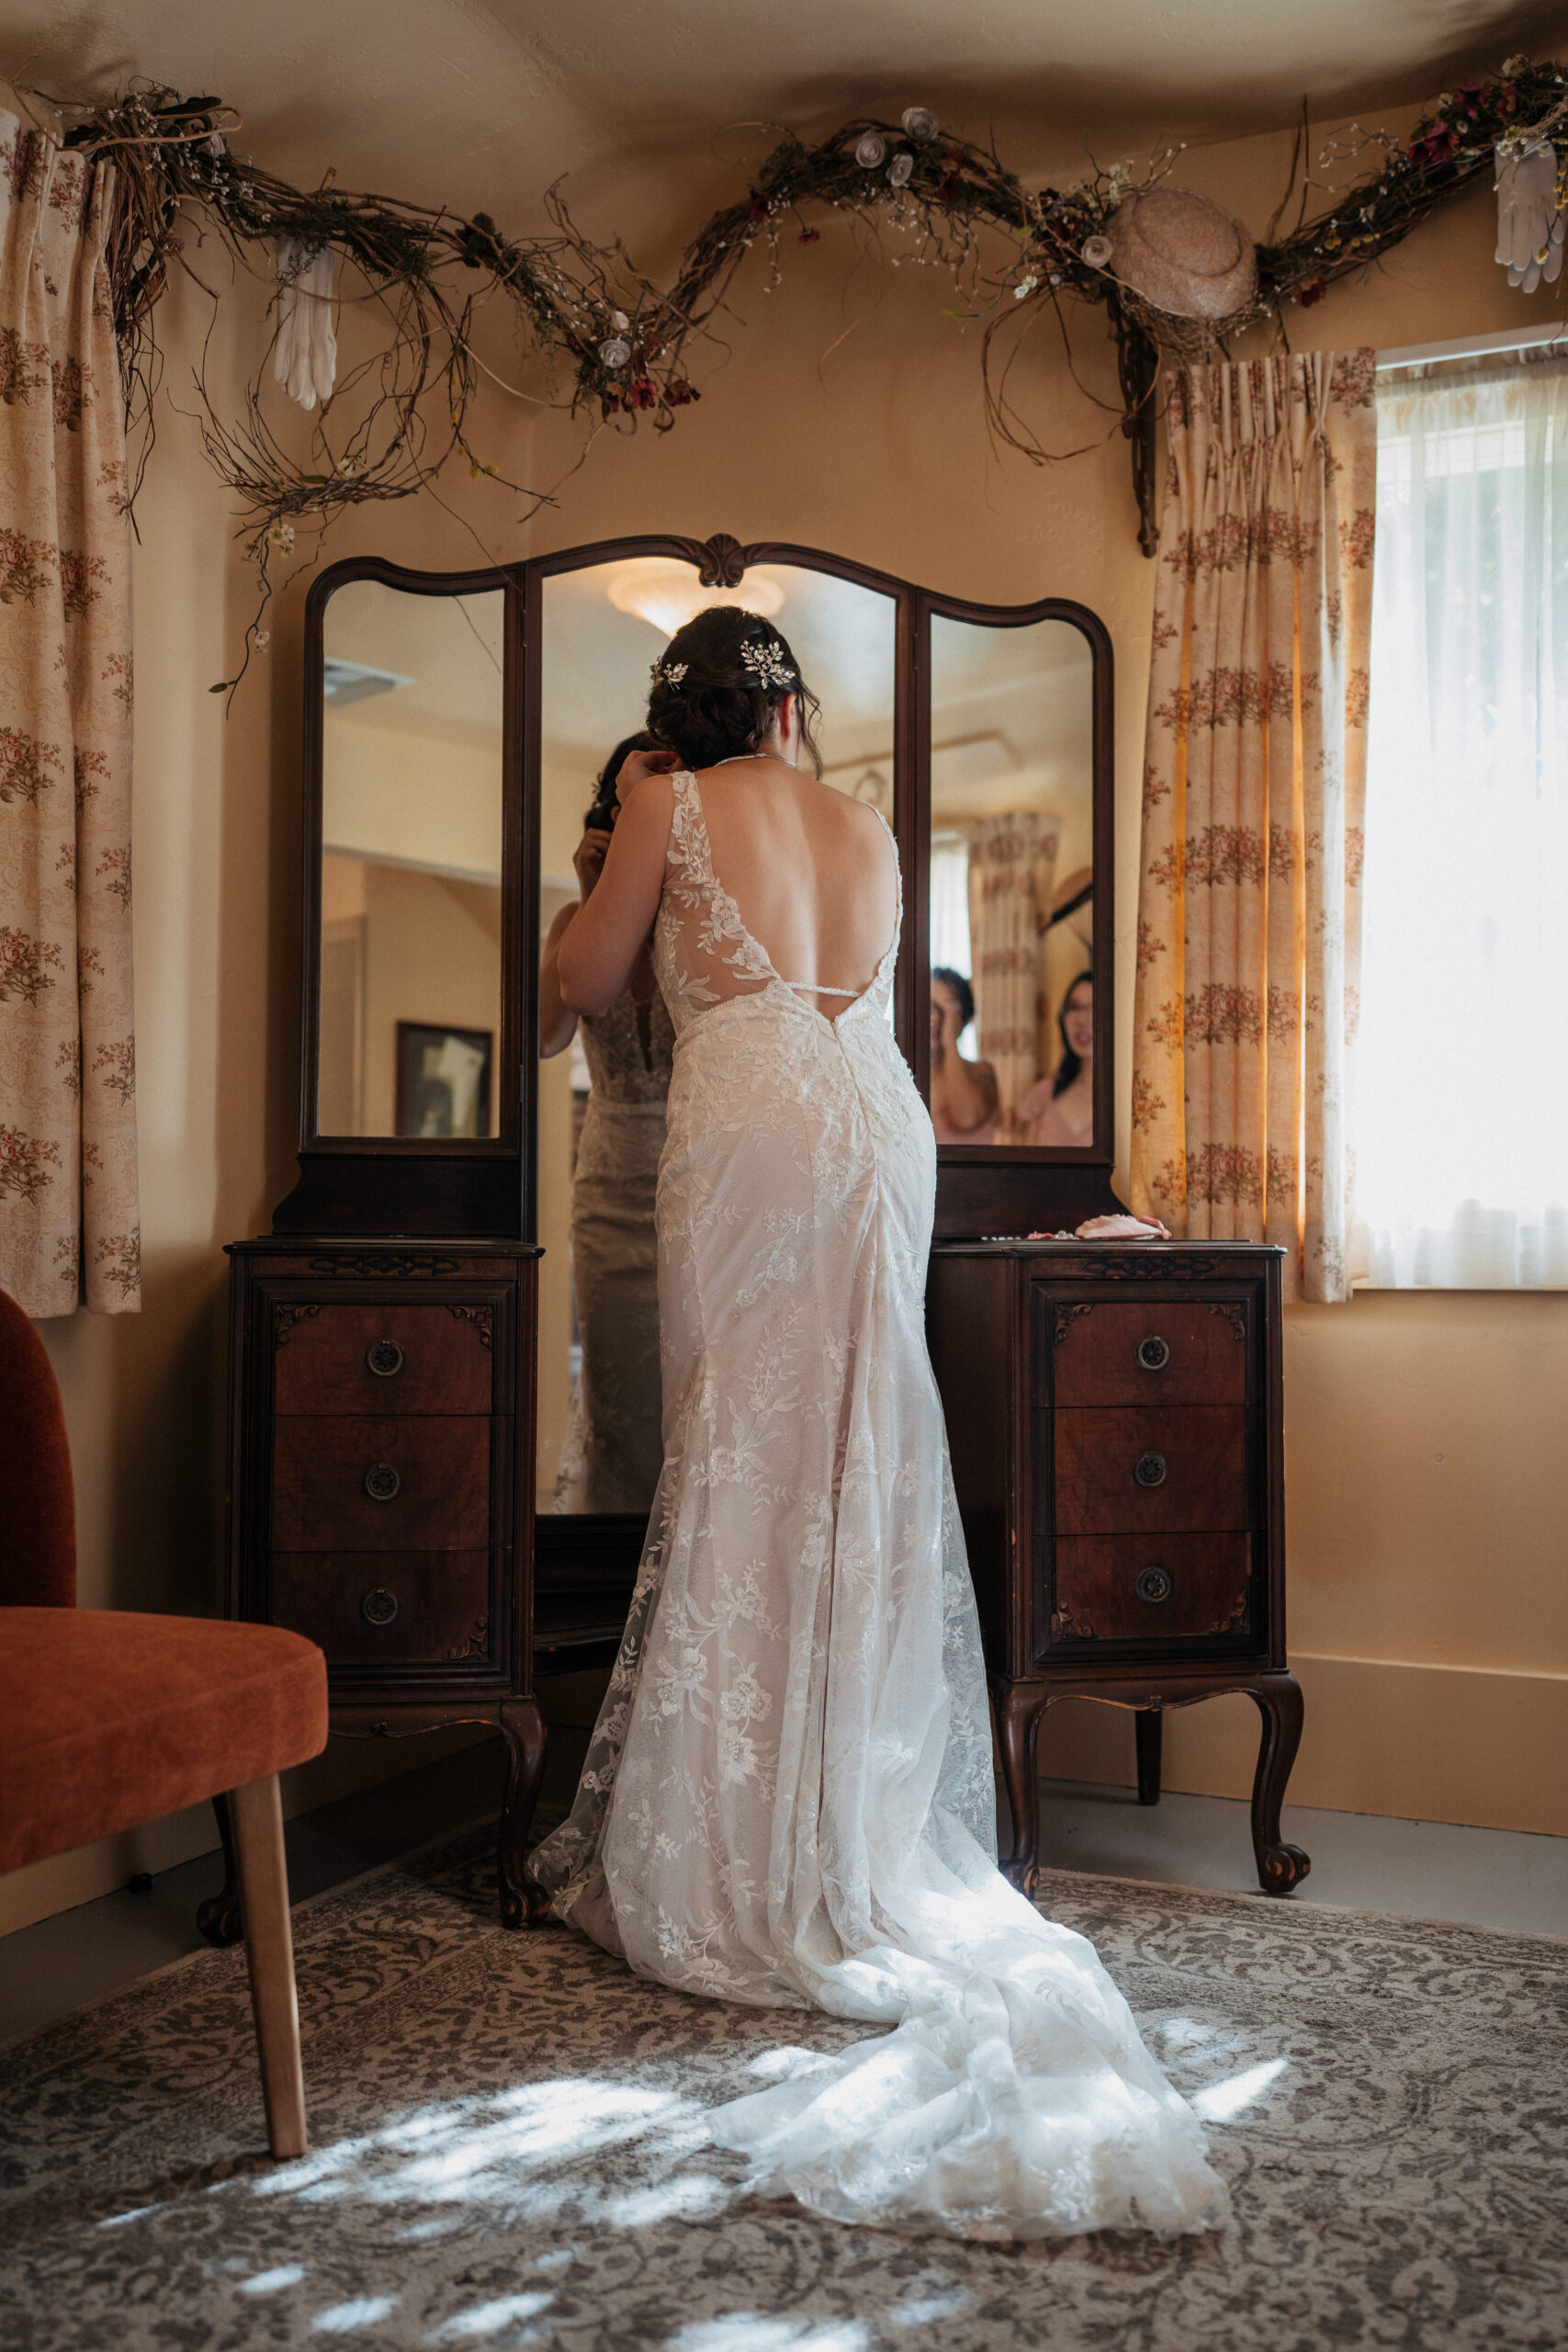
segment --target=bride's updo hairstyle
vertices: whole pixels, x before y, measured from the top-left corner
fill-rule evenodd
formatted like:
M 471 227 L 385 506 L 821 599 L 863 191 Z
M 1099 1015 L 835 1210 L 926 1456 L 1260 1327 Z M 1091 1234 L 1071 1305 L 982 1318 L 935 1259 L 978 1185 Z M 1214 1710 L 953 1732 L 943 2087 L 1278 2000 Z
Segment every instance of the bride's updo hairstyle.
M 737 606 L 726 605 L 703 610 L 676 633 L 661 660 L 653 665 L 647 726 L 660 745 L 674 752 L 683 766 L 696 771 L 758 750 L 790 693 L 798 696 L 802 746 L 818 777 L 822 761 L 811 729 L 820 706 L 805 683 L 788 642 L 767 619 Z

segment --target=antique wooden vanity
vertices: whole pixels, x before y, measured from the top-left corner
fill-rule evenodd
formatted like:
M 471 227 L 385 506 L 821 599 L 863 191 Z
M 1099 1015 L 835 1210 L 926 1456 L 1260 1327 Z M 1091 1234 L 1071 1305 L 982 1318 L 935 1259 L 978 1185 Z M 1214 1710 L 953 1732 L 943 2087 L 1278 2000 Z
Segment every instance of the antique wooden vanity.
M 1053 1700 L 1089 1697 L 1135 1710 L 1139 1799 L 1158 1800 L 1162 1710 L 1235 1690 L 1249 1693 L 1265 1724 L 1253 1795 L 1252 1831 L 1259 1882 L 1267 1893 L 1287 1894 L 1307 1871 L 1306 1855 L 1280 1838 L 1280 1804 L 1301 1732 L 1302 1694 L 1286 1668 L 1280 1392 L 1280 1250 L 1241 1244 L 1014 1242 L 939 1243 L 928 1284 L 928 1323 L 985 1639 L 1015 1838 L 1007 1874 L 1032 1891 L 1038 1861 L 1038 1722 Z
M 1035 1866 L 1034 1728 L 1054 1698 L 1088 1695 L 1137 1711 L 1140 1795 L 1157 1798 L 1160 1710 L 1224 1690 L 1248 1690 L 1266 1714 L 1253 1820 L 1262 1883 L 1283 1893 L 1308 1865 L 1279 1838 L 1279 1806 L 1299 1730 L 1300 1697 L 1284 1667 L 1278 1252 L 1239 1245 L 1088 1247 L 1025 1239 L 1112 1209 L 1111 650 L 1096 616 L 1060 599 L 1006 608 L 963 603 L 819 551 L 719 537 L 610 541 L 471 574 L 427 575 L 367 558 L 324 571 L 307 604 L 300 1175 L 265 1237 L 232 1244 L 229 1608 L 310 1634 L 328 1655 L 334 1733 L 386 1740 L 475 1721 L 503 1733 L 512 1757 L 499 1848 L 502 1919 L 520 1926 L 534 1906 L 524 1861 L 546 1745 L 538 1678 L 613 1657 L 637 1573 L 650 1497 L 595 1491 L 580 1448 L 590 1330 L 578 1320 L 571 1272 L 572 1188 L 589 1079 L 574 1050 L 541 1061 L 536 994 L 542 929 L 577 892 L 570 865 L 597 770 L 615 741 L 640 725 L 649 664 L 700 601 L 740 602 L 776 615 L 820 699 L 828 782 L 883 808 L 901 847 L 907 910 L 895 995 L 896 1031 L 921 1087 L 971 1114 L 942 1117 L 930 1327 L 987 1649 L 1015 1835 L 1010 1872 L 1027 1883 Z M 239 1929 L 231 1884 L 201 1915 L 215 1941 Z M 978 1016 L 965 1044 L 953 1032 L 971 980 Z

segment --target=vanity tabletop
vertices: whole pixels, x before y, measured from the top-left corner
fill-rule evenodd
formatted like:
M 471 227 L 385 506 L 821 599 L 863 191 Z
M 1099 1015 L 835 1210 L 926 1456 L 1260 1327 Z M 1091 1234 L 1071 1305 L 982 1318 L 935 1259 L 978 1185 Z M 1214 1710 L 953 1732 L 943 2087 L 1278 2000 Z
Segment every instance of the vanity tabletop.
M 938 1239 L 932 1246 L 932 1257 L 974 1256 L 1021 1256 L 1056 1259 L 1070 1262 L 1111 1257 L 1180 1259 L 1193 1254 L 1284 1257 L 1283 1246 L 1244 1239 L 1134 1239 L 1079 1240 L 1071 1237 L 1006 1235 L 984 1235 L 966 1238 Z

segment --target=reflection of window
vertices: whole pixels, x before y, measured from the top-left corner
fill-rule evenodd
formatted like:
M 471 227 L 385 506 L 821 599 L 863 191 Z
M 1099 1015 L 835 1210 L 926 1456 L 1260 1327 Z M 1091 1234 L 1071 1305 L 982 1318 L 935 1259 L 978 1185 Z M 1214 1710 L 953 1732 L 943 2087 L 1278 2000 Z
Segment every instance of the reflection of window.
M 973 968 L 968 902 L 968 848 L 963 833 L 954 831 L 932 832 L 930 883 L 930 960 L 931 967 L 955 970 L 968 979 Z M 959 1052 L 974 1060 L 978 1047 L 973 1023 L 959 1042 Z
M 1514 362 L 1475 373 L 1380 388 L 1379 478 L 1371 668 L 1361 1023 L 1355 1083 L 1359 1212 L 1371 1231 L 1373 1270 L 1380 1283 L 1482 1287 L 1568 1283 L 1568 928 L 1562 910 L 1568 902 L 1568 370 Z

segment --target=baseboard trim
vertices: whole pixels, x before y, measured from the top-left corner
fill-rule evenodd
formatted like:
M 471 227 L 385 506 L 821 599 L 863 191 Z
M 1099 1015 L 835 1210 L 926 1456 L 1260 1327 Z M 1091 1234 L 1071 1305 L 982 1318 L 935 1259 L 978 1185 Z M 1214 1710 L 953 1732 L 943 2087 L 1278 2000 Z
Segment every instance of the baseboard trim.
M 1290 1662 L 1304 1691 L 1305 1727 L 1288 1801 L 1324 1809 L 1568 1836 L 1568 1677 L 1296 1653 Z M 1234 1797 L 1249 1795 L 1258 1737 L 1257 1708 L 1239 1693 L 1166 1713 L 1163 1784 L 1173 1792 Z M 1078 1701 L 1051 1707 L 1040 1734 L 1042 1777 L 1134 1785 L 1132 1718 L 1122 1711 Z
M 156 1873 L 220 1849 L 211 1804 L 204 1803 L 94 1843 L 42 1860 L 0 1878 L 0 1935 L 7 1934 L 122 1888 L 138 1873 Z M 282 1775 L 284 1813 L 287 1820 L 422 1766 L 494 1734 L 483 1727 L 463 1724 L 389 1743 L 333 1737 L 321 1757 Z M 222 1876 L 219 1869 L 214 1874 L 214 1893 Z

